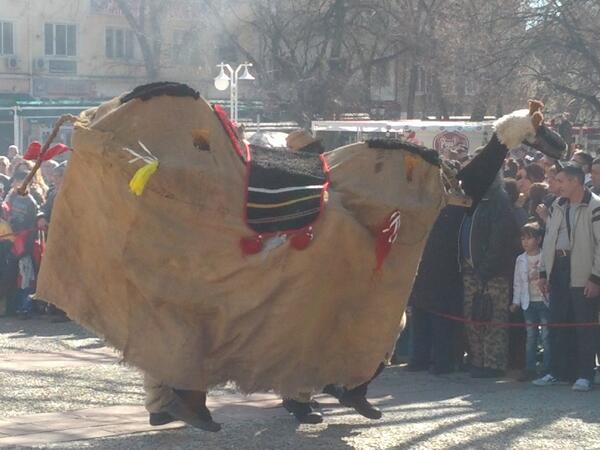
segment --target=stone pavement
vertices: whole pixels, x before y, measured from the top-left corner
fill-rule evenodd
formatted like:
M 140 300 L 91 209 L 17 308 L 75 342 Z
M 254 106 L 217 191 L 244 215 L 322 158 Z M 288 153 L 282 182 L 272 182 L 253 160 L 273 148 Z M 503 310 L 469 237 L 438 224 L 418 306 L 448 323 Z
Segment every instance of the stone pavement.
M 118 353 L 108 348 L 99 348 L 101 349 L 75 351 L 71 350 L 65 350 L 57 352 L 43 353 L 16 353 L 3 355 L 1 366 L 4 369 L 17 371 L 38 370 L 49 369 L 53 368 L 78 367 L 88 364 L 114 364 L 119 362 Z
M 473 380 L 463 373 L 438 377 L 425 373 L 408 373 L 397 367 L 388 368 L 372 386 L 369 393 L 384 410 L 383 420 L 374 422 L 363 418 L 325 396 L 318 397 L 325 415 L 325 423 L 318 425 L 297 425 L 279 405 L 279 399 L 271 394 L 258 394 L 248 397 L 239 396 L 232 386 L 223 386 L 210 392 L 209 404 L 217 421 L 223 423 L 223 431 L 215 434 L 203 432 L 177 423 L 158 428 L 149 427 L 144 409 L 140 375 L 134 370 L 120 363 L 117 355 L 105 347 L 102 341 L 73 324 L 50 324 L 47 320 L 17 321 L 0 318 L 0 447 L 28 448 L 149 449 L 292 449 L 296 450 L 321 449 L 501 449 L 600 448 L 600 387 L 590 393 L 573 393 L 568 386 L 541 388 L 508 380 Z
M 0 447 L 17 446 L 32 446 L 98 438 L 145 431 L 149 431 L 153 427 L 147 426 L 147 415 L 143 409 L 138 407 L 124 407 L 118 406 L 57 413 L 45 413 L 26 416 L 18 416 L 12 419 L 0 421 Z M 180 428 L 183 424 L 177 423 L 160 427 L 164 429 Z
M 0 421 L 0 447 L 17 446 L 35 446 L 93 439 L 104 437 L 118 436 L 151 431 L 177 429 L 186 426 L 181 421 L 158 427 L 148 425 L 148 414 L 142 406 L 115 406 L 71 411 L 20 416 Z M 248 418 L 267 417 L 274 415 L 268 409 L 279 408 L 280 400 L 274 395 L 259 394 L 248 397 L 237 395 L 223 395 L 209 401 L 209 406 L 216 416 L 226 416 L 228 420 L 243 420 Z

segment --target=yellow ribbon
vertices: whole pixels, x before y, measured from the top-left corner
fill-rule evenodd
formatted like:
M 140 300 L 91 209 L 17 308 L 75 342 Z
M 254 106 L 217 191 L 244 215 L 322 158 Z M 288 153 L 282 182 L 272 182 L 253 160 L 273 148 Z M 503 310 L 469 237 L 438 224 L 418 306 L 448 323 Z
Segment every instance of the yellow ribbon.
M 159 162 L 155 161 L 145 165 L 136 172 L 132 178 L 129 184 L 130 189 L 136 196 L 141 196 L 147 184 L 152 176 L 158 168 Z

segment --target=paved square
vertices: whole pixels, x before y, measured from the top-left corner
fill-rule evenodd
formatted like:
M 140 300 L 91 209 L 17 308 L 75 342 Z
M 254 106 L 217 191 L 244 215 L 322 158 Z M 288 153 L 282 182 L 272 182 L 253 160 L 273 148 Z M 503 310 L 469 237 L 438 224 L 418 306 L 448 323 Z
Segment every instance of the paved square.
M 408 373 L 397 367 L 388 368 L 372 386 L 370 396 L 383 409 L 384 417 L 379 421 L 370 421 L 339 405 L 329 396 L 317 396 L 326 418 L 322 425 L 298 425 L 280 406 L 279 398 L 271 394 L 258 394 L 248 397 L 241 396 L 229 385 L 213 390 L 209 396 L 209 405 L 217 422 L 223 423 L 223 430 L 215 434 L 195 430 L 178 422 L 162 427 L 150 427 L 143 405 L 141 378 L 137 371 L 120 362 L 119 357 L 97 338 L 74 324 L 53 324 L 44 319 L 24 322 L 0 318 L 0 447 L 131 449 L 197 448 L 222 449 L 378 449 L 407 448 L 432 449 L 500 449 L 600 448 L 600 387 L 589 393 L 575 393 L 567 386 L 541 388 L 507 379 L 498 381 L 476 380 L 460 373 L 437 377 L 424 372 Z

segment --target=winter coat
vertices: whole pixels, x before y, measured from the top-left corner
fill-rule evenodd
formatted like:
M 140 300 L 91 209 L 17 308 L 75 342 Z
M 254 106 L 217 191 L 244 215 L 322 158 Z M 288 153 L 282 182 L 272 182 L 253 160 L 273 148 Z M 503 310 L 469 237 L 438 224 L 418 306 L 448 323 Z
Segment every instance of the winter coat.
M 38 213 L 38 205 L 34 198 L 29 194 L 23 196 L 12 190 L 5 199 L 3 206 L 5 218 L 10 225 L 13 232 L 17 233 L 26 230 L 34 229 Z
M 518 227 L 510 201 L 501 185 L 494 185 L 478 205 L 473 214 L 469 242 L 471 261 L 475 272 L 483 283 L 497 277 L 504 277 L 508 279 L 512 279 L 515 258 L 520 253 L 519 232 Z M 464 220 L 460 227 L 464 226 Z M 462 233 L 459 232 L 459 240 Z
M 571 287 L 584 287 L 589 279 L 600 286 L 600 198 L 586 189 L 582 203 L 577 206 L 574 220 L 571 226 L 571 234 L 570 238 L 571 244 Z M 546 230 L 542 253 L 542 260 L 540 264 L 540 278 L 547 278 L 551 275 L 555 260 L 556 246 L 561 224 L 566 213 L 568 199 L 560 198 L 555 201 L 550 210 L 550 216 L 547 221 Z
M 431 231 L 421 259 L 409 301 L 412 306 L 443 312 L 452 312 L 456 313 L 461 304 L 462 282 L 458 261 L 458 241 L 453 238 L 457 234 L 464 216 L 464 208 L 450 205 L 445 207 L 440 213 Z

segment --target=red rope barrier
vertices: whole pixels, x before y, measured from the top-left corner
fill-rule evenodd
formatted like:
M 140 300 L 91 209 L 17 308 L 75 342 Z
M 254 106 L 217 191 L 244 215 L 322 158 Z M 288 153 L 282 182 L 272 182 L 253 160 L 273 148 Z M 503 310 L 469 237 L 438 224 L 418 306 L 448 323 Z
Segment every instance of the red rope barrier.
M 428 309 L 420 308 L 425 311 L 437 316 L 450 320 L 476 326 L 487 326 L 499 328 L 530 328 L 537 327 L 560 328 L 570 328 L 591 327 L 600 326 L 600 322 L 574 323 L 550 323 L 546 324 L 540 323 L 518 323 L 506 322 L 488 321 L 490 322 L 482 321 L 477 321 L 454 315 L 442 313 Z

